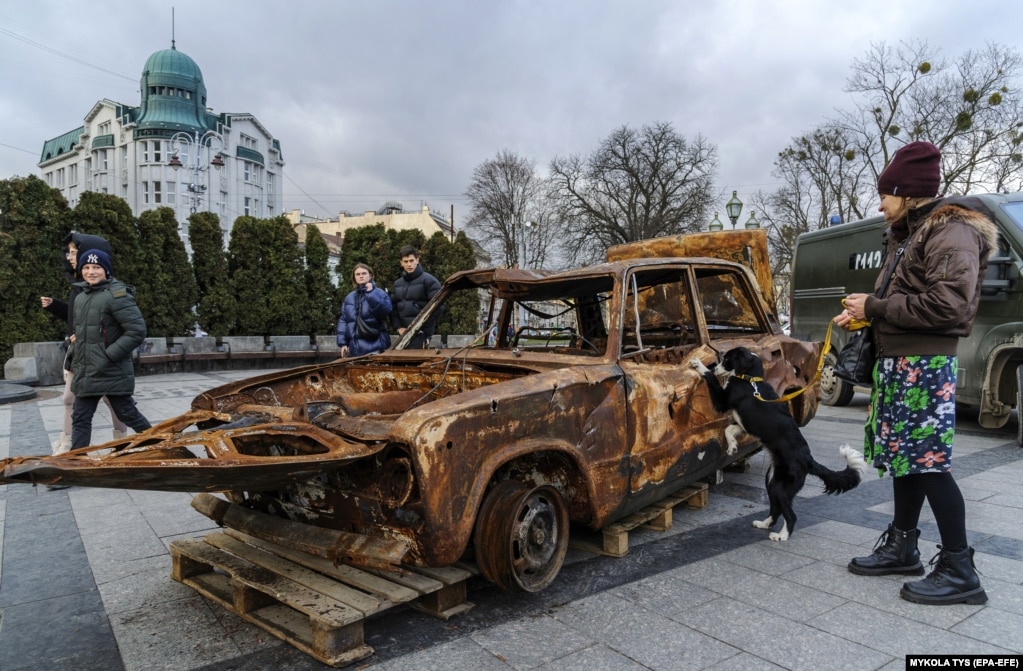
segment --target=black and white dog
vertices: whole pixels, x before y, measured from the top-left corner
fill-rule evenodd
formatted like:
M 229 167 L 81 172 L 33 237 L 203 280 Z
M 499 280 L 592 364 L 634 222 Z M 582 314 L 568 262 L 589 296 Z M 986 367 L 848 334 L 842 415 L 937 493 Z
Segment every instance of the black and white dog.
M 846 444 L 839 449 L 848 466 L 841 471 L 834 471 L 821 465 L 814 460 L 808 445 L 784 402 L 769 402 L 778 398 L 777 392 L 763 379 L 764 372 L 762 360 L 747 349 L 739 346 L 726 352 L 715 370 L 708 369 L 700 360 L 694 360 L 692 364 L 707 382 L 712 403 L 719 413 L 731 412 L 736 423 L 726 429 L 729 455 L 737 449 L 735 436 L 744 431 L 758 438 L 770 454 L 771 460 L 765 479 L 770 505 L 770 514 L 766 519 L 752 523 L 757 528 L 768 529 L 780 518 L 784 519 L 782 529 L 768 536 L 772 541 L 785 541 L 794 529 L 796 518 L 792 505 L 796 495 L 803 487 L 808 473 L 823 480 L 826 494 L 839 494 L 856 488 L 868 466 L 861 453 Z M 726 378 L 723 385 L 718 377 Z

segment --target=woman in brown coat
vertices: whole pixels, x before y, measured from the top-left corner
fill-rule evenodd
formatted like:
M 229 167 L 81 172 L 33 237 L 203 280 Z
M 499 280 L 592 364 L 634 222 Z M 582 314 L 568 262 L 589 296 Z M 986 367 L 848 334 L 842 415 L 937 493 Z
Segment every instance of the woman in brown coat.
M 883 297 L 854 293 L 845 300 L 846 309 L 835 319 L 844 328 L 854 319 L 870 319 L 878 355 L 864 444 L 864 457 L 893 480 L 894 518 L 871 555 L 852 559 L 848 570 L 859 575 L 924 574 L 917 547 L 919 516 L 925 499 L 932 509 L 941 540 L 932 571 L 924 580 L 904 583 L 900 596 L 913 602 L 938 605 L 960 603 L 983 604 L 987 599 L 973 564 L 973 550 L 967 542 L 964 499 L 952 474 L 952 450 L 955 427 L 955 400 L 958 340 L 970 334 L 977 311 L 987 260 L 997 243 L 996 227 L 969 198 L 934 198 L 940 187 L 940 151 L 929 142 L 913 142 L 899 149 L 878 179 L 881 208 L 889 225 L 885 270 L 895 264 L 889 288 Z

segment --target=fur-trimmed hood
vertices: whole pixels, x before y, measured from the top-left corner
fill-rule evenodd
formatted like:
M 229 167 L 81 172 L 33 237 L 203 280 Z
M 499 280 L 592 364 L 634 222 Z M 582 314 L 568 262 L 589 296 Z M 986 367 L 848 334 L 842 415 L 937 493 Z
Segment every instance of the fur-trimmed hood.
M 986 255 L 982 256 L 986 260 L 998 247 L 998 229 L 993 220 L 994 215 L 979 199 L 966 196 L 953 196 L 955 197 L 940 198 L 930 202 L 915 211 L 916 217 L 910 216 L 910 229 L 912 233 L 923 232 L 929 227 L 943 225 L 954 221 L 966 224 L 977 230 L 986 242 Z
M 933 200 L 911 210 L 905 221 L 909 231 L 899 245 L 889 244 L 882 267 L 891 270 L 891 280 L 886 293 L 867 297 L 865 304 L 865 315 L 872 320 L 872 330 L 879 356 L 956 355 L 959 339 L 970 335 L 978 307 L 988 259 L 997 248 L 998 239 L 997 230 L 989 210 L 974 198 L 954 197 Z M 878 276 L 874 291 L 880 290 L 885 272 Z

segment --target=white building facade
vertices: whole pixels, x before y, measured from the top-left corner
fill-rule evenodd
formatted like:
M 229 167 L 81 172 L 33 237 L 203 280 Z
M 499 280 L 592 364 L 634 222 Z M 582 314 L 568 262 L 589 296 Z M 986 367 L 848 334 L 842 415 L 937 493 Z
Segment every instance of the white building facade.
M 173 207 L 187 246 L 187 218 L 192 212 L 209 211 L 218 215 L 226 239 L 234 221 L 238 216 L 274 217 L 283 210 L 282 188 L 284 161 L 279 143 L 253 115 L 246 113 L 213 113 L 206 105 L 206 90 L 200 69 L 191 58 L 172 47 L 149 56 L 141 78 L 141 104 L 135 107 L 105 99 L 97 102 L 85 117 L 83 126 L 45 142 L 38 166 L 45 182 L 60 191 L 73 208 L 84 191 L 112 194 L 126 200 L 135 216 L 158 207 Z

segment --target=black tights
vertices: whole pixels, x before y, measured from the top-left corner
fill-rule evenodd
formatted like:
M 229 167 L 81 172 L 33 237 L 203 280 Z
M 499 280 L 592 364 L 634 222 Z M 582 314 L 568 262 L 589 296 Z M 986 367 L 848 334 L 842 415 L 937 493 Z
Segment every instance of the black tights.
M 941 538 L 942 548 L 952 553 L 967 549 L 968 545 L 965 526 L 965 504 L 960 490 L 951 473 L 921 473 L 893 478 L 893 484 L 895 515 L 893 523 L 897 529 L 905 531 L 916 529 L 919 521 L 919 515 L 925 498 L 933 513 Z

